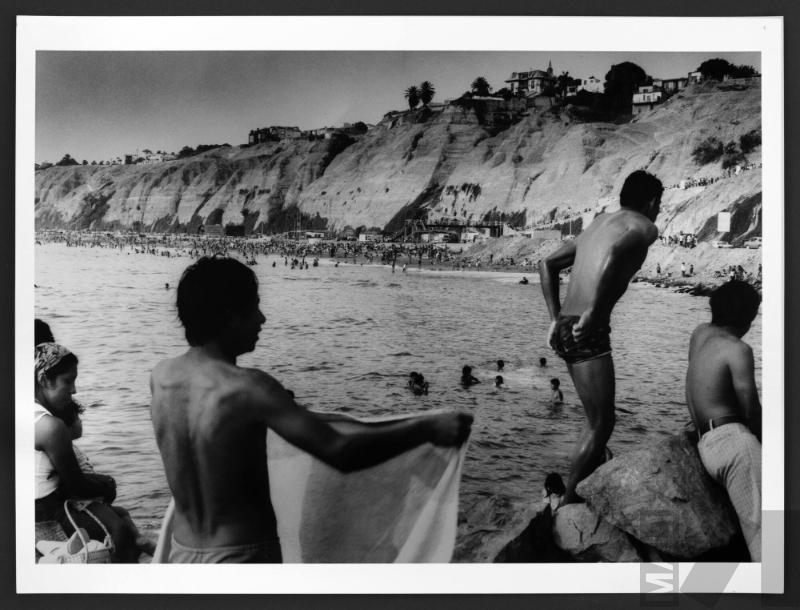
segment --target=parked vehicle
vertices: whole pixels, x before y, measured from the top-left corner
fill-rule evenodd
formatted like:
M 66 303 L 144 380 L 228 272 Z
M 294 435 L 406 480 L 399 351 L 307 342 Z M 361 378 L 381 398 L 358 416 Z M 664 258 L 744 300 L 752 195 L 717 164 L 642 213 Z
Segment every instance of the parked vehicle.
M 762 244 L 762 237 L 758 236 L 757 237 L 753 237 L 745 241 L 742 245 L 744 248 L 748 248 L 755 249 L 760 248 Z

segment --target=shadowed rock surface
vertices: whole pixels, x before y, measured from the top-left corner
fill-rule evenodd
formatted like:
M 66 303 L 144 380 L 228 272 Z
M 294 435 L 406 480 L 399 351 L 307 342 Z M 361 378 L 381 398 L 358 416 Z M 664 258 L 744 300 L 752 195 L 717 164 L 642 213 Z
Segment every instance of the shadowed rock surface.
M 585 504 L 570 504 L 559 508 L 555 516 L 553 527 L 553 537 L 557 546 L 566 551 L 579 561 L 624 562 L 641 562 L 643 558 L 625 533 L 612 525 L 598 515 Z
M 672 557 L 691 559 L 732 544 L 740 533 L 737 520 L 724 489 L 713 481 L 704 470 L 695 445 L 686 432 L 669 437 L 650 448 L 621 455 L 601 466 L 593 474 L 578 485 L 577 491 L 586 501 L 589 507 L 610 523 L 642 542 Z

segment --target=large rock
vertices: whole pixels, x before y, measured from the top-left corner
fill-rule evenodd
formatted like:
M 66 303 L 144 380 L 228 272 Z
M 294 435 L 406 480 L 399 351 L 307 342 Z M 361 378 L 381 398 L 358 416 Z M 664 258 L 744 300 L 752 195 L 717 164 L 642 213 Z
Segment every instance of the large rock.
M 729 546 L 740 533 L 737 520 L 724 489 L 713 481 L 705 472 L 695 445 L 686 433 L 671 436 L 647 449 L 635 451 L 619 456 L 603 465 L 578 485 L 577 490 L 591 508 L 609 522 L 637 539 L 674 558 L 692 559 L 716 549 Z
M 504 496 L 486 496 L 464 506 L 459 515 L 459 523 L 452 562 L 479 563 L 492 562 L 500 551 L 521 531 L 534 515 L 535 507 L 523 503 L 515 502 Z
M 554 539 L 553 530 L 553 515 L 551 509 L 548 505 L 544 510 L 536 514 L 530 521 L 525 529 L 504 546 L 494 559 L 494 563 L 543 563 L 570 562 L 574 561 L 573 557 L 567 552 L 558 547 Z
M 579 561 L 632 562 L 641 562 L 643 559 L 626 534 L 606 521 L 584 504 L 569 504 L 559 508 L 555 515 L 553 530 L 553 537 L 557 546 L 566 551 Z

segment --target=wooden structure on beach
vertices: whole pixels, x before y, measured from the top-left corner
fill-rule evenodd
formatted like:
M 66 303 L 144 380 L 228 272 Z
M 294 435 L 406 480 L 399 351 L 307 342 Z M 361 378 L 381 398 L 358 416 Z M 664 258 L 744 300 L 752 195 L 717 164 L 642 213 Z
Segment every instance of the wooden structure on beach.
M 489 229 L 488 237 L 498 237 L 503 235 L 503 223 L 499 221 L 451 221 L 446 219 L 437 221 L 426 221 L 422 219 L 406 219 L 403 228 L 390 237 L 390 241 L 401 239 L 405 242 L 423 241 L 421 236 L 439 233 L 453 234 L 457 235 L 460 242 L 463 232 Z

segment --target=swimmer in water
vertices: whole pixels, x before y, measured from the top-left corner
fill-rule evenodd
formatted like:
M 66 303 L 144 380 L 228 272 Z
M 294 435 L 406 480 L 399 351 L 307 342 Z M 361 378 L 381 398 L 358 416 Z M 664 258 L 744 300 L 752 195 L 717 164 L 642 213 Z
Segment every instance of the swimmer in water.
M 558 405 L 563 404 L 563 394 L 560 388 L 560 380 L 556 378 L 552 378 L 550 381 L 552 390 L 550 402 L 553 405 Z
M 502 372 L 504 368 L 504 362 L 502 359 L 498 359 L 496 363 L 498 372 Z
M 541 357 L 539 360 L 539 366 L 542 367 L 546 367 L 547 365 L 547 360 L 545 357 Z
M 170 286 L 169 283 L 165 283 L 165 289 L 168 290 L 169 290 Z
M 504 381 L 503 377 L 501 375 L 497 375 L 495 378 L 495 387 L 499 388 L 503 385 Z
M 461 384 L 466 388 L 472 385 L 480 383 L 480 381 L 471 374 L 472 368 L 466 364 L 462 369 Z
M 408 386 L 412 391 L 415 395 L 427 395 L 429 383 L 424 380 L 424 375 L 416 372 L 411 372 L 409 376 Z

